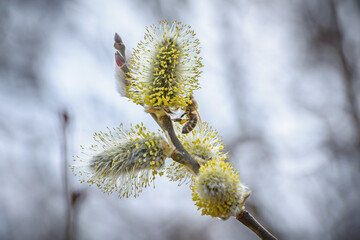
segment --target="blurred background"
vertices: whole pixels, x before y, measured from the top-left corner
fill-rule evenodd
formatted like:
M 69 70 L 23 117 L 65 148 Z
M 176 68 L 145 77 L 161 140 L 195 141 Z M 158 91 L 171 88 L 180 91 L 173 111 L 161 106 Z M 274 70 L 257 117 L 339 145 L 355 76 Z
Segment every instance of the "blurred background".
M 360 24 L 360 0 L 334 0 L 272 1 L 262 0 L 216 1 L 164 0 L 104 1 L 66 0 L 62 1 L 38 0 L 0 0 L 0 239 L 69 239 L 69 233 L 73 239 L 201 239 L 257 239 L 256 235 L 233 218 L 225 221 L 201 215 L 192 202 L 190 189 L 163 178 L 156 181 L 156 189 L 148 188 L 136 199 L 119 199 L 116 194 L 110 195 L 103 194 L 94 186 L 79 183 L 79 179 L 65 166 L 72 163 L 72 156 L 80 154 L 80 145 L 87 146 L 93 144 L 92 134 L 123 123 L 125 127 L 142 122 L 153 131 L 157 130 L 157 125 L 143 110 L 118 94 L 115 89 L 113 35 L 118 31 L 127 47 L 128 56 L 144 35 L 145 27 L 165 18 L 169 21 L 178 20 L 192 26 L 201 42 L 204 67 L 200 80 L 201 89 L 195 93 L 202 119 L 218 129 L 243 182 L 253 190 L 247 202 L 247 209 L 279 239 L 359 239 L 360 231 Z

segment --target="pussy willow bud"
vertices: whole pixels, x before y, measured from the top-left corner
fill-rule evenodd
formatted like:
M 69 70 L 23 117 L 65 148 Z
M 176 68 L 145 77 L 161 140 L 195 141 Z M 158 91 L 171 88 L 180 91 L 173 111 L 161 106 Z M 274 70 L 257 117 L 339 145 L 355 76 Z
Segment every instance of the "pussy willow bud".
M 115 43 L 120 44 L 124 43 L 123 42 L 119 34 L 117 33 L 115 33 L 114 38 Z
M 117 82 L 117 89 L 121 96 L 126 97 L 127 97 L 127 95 L 126 90 L 129 84 L 127 80 L 127 78 L 129 73 L 129 69 L 126 62 L 125 47 L 125 46 L 119 34 L 115 33 L 114 40 L 114 48 L 118 50 L 115 54 L 115 60 L 116 64 L 115 69 L 115 75 Z
M 194 159 L 201 165 L 205 164 L 206 162 L 215 158 L 220 159 L 225 159 L 228 157 L 226 153 L 223 152 L 224 146 L 222 142 L 221 138 L 218 134 L 217 130 L 213 129 L 207 122 L 203 122 L 198 124 L 196 128 L 188 134 L 178 134 L 178 138 L 185 148 Z M 172 181 L 178 181 L 180 186 L 183 183 L 188 183 L 193 180 L 193 176 L 192 171 L 188 170 L 185 166 L 176 162 L 171 162 L 166 168 L 166 176 Z M 180 127 L 176 124 L 176 129 L 178 133 L 182 132 L 181 131 Z
M 140 42 L 134 51 L 130 66 L 130 76 L 129 78 L 130 84 L 128 88 L 128 95 L 135 103 L 158 108 L 168 108 L 172 109 L 187 106 L 189 97 L 195 89 L 199 89 L 198 78 L 200 74 L 199 68 L 202 67 L 201 59 L 199 56 L 199 40 L 195 38 L 195 33 L 189 26 L 183 25 L 179 22 L 175 21 L 170 25 L 166 20 L 159 22 L 159 26 L 154 25 L 147 29 L 144 41 Z
M 115 33 L 114 40 L 114 48 L 118 50 L 125 60 L 126 57 L 125 52 L 125 46 L 119 34 Z
M 162 169 L 164 165 L 166 157 L 173 150 L 168 148 L 168 145 L 163 137 L 147 131 L 145 127 L 141 124 L 136 126 L 129 131 L 123 130 L 122 126 L 107 133 L 95 133 L 94 138 L 100 145 L 92 145 L 89 149 L 93 152 L 87 159 L 76 157 L 75 161 L 81 164 L 72 166 L 73 170 L 78 173 L 83 177 L 82 181 L 86 181 L 90 184 L 95 184 L 103 191 L 109 193 L 117 191 L 120 197 L 138 196 L 142 189 L 150 185 L 155 179 L 156 175 L 163 175 Z
M 205 165 L 201 166 L 199 174 L 196 178 L 192 188 L 193 194 L 193 199 L 198 209 L 202 211 L 202 215 L 209 215 L 213 217 L 219 217 L 225 219 L 231 216 L 235 216 L 242 211 L 245 201 L 250 195 L 251 191 L 240 182 L 237 172 L 233 172 L 232 163 L 228 163 L 221 160 L 214 159 L 207 162 Z
M 119 52 L 116 52 L 115 55 L 115 60 L 118 67 L 122 68 L 125 64 L 126 63 L 125 59 L 121 56 Z

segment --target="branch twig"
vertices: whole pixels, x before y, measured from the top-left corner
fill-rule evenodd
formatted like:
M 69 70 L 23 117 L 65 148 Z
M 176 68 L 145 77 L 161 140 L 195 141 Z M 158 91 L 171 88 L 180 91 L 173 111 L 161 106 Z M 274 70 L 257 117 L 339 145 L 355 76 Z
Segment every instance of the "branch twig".
M 353 122 L 355 129 L 356 134 L 357 132 L 357 141 L 356 143 L 358 148 L 360 148 L 360 116 L 358 103 L 357 98 L 357 91 L 355 87 L 355 81 L 356 83 L 354 68 L 352 65 L 350 60 L 348 60 L 344 48 L 345 45 L 344 34 L 341 30 L 341 26 L 340 26 L 338 13 L 334 1 L 330 1 L 330 8 L 333 19 L 334 17 L 334 22 L 333 27 L 336 32 L 336 34 L 338 41 L 335 41 L 335 50 L 339 57 L 343 73 L 345 88 L 345 95 L 347 99 L 350 109 L 349 113 L 350 117 Z
M 261 238 L 261 239 L 266 240 L 278 240 L 274 236 L 257 221 L 248 211 L 244 209 L 236 218 L 238 220 L 246 226 Z
M 175 147 L 176 149 L 172 155 L 172 159 L 177 162 L 186 166 L 192 170 L 195 174 L 198 174 L 200 167 L 199 163 L 193 158 L 191 156 L 186 150 L 177 137 L 175 132 L 173 126 L 171 119 L 168 115 L 162 116 L 160 120 L 155 113 L 151 113 L 151 115 L 158 124 L 169 136 L 172 143 Z
M 71 240 L 72 238 L 72 224 L 71 217 L 72 213 L 71 210 L 70 195 L 68 179 L 68 174 L 67 167 L 68 169 L 67 148 L 67 131 L 68 127 L 69 117 L 65 109 L 60 114 L 61 125 L 62 129 L 62 144 L 63 166 L 63 174 L 64 188 L 64 192 L 66 204 L 66 223 L 65 230 L 66 238 L 64 239 Z

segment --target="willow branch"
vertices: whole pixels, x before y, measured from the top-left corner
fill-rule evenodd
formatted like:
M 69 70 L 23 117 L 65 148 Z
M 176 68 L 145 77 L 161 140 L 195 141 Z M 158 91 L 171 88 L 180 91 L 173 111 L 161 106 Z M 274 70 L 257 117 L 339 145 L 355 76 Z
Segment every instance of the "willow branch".
M 360 149 L 360 116 L 358 103 L 357 98 L 357 92 L 355 86 L 356 79 L 353 65 L 351 63 L 346 56 L 345 47 L 344 33 L 341 31 L 341 27 L 339 22 L 339 18 L 336 4 L 333 0 L 330 3 L 330 8 L 333 19 L 334 17 L 334 22 L 333 27 L 336 33 L 337 39 L 338 41 L 335 42 L 335 49 L 340 59 L 340 63 L 342 68 L 344 78 L 345 90 L 345 95 L 347 99 L 350 108 L 349 115 L 353 122 L 357 136 L 357 145 Z
M 196 174 L 194 175 L 198 175 L 200 167 L 199 163 L 189 154 L 180 141 L 177 136 L 173 126 L 173 123 L 169 115 L 164 111 L 160 109 L 148 109 L 142 104 L 141 104 L 145 109 L 146 112 L 149 113 L 152 117 L 166 134 L 169 140 L 175 149 L 171 154 L 171 158 L 175 161 L 186 166 Z M 256 221 L 254 217 L 249 214 L 246 210 L 243 210 L 236 218 L 255 233 L 262 239 L 277 240 L 274 236 L 261 225 Z M 115 42 L 114 46 L 119 52 L 115 54 L 115 59 L 118 66 L 125 75 L 128 76 L 129 72 L 125 55 L 125 46 L 122 40 L 118 34 L 115 34 Z M 121 79 L 122 83 L 126 86 L 129 84 L 126 78 Z
M 72 217 L 72 210 L 70 200 L 69 182 L 68 179 L 68 159 L 67 154 L 68 156 L 67 145 L 67 132 L 69 121 L 69 117 L 66 111 L 64 109 L 60 114 L 61 125 L 62 129 L 62 145 L 63 169 L 63 170 L 64 192 L 66 204 L 66 224 L 65 229 L 66 239 L 69 240 L 73 239 L 72 224 L 71 215 Z
M 244 209 L 240 214 L 236 216 L 236 219 L 246 226 L 261 238 L 261 239 L 266 240 L 278 240 L 274 236 L 257 221 L 248 211 Z

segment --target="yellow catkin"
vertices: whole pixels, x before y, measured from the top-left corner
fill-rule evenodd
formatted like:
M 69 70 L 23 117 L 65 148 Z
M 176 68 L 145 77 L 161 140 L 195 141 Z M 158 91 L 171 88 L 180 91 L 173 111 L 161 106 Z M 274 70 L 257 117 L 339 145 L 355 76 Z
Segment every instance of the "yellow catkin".
M 232 164 L 221 160 L 214 159 L 207 162 L 205 165 L 201 166 L 199 174 L 195 179 L 194 185 L 192 186 L 193 196 L 193 200 L 198 208 L 202 213 L 202 215 L 208 215 L 215 217 L 227 218 L 230 216 L 234 216 L 240 212 L 245 200 L 249 196 L 250 192 L 247 188 L 240 183 L 239 177 L 237 172 L 233 170 Z
M 130 73 L 128 79 L 129 85 L 127 89 L 128 96 L 136 103 L 158 108 L 177 108 L 184 107 L 188 104 L 189 98 L 193 91 L 199 88 L 198 79 L 201 72 L 199 70 L 202 66 L 199 48 L 199 40 L 195 38 L 195 33 L 180 22 L 174 21 L 171 25 L 165 20 L 160 22 L 158 26 L 153 25 L 148 28 L 143 41 L 139 43 L 137 47 L 134 51 L 130 66 Z

